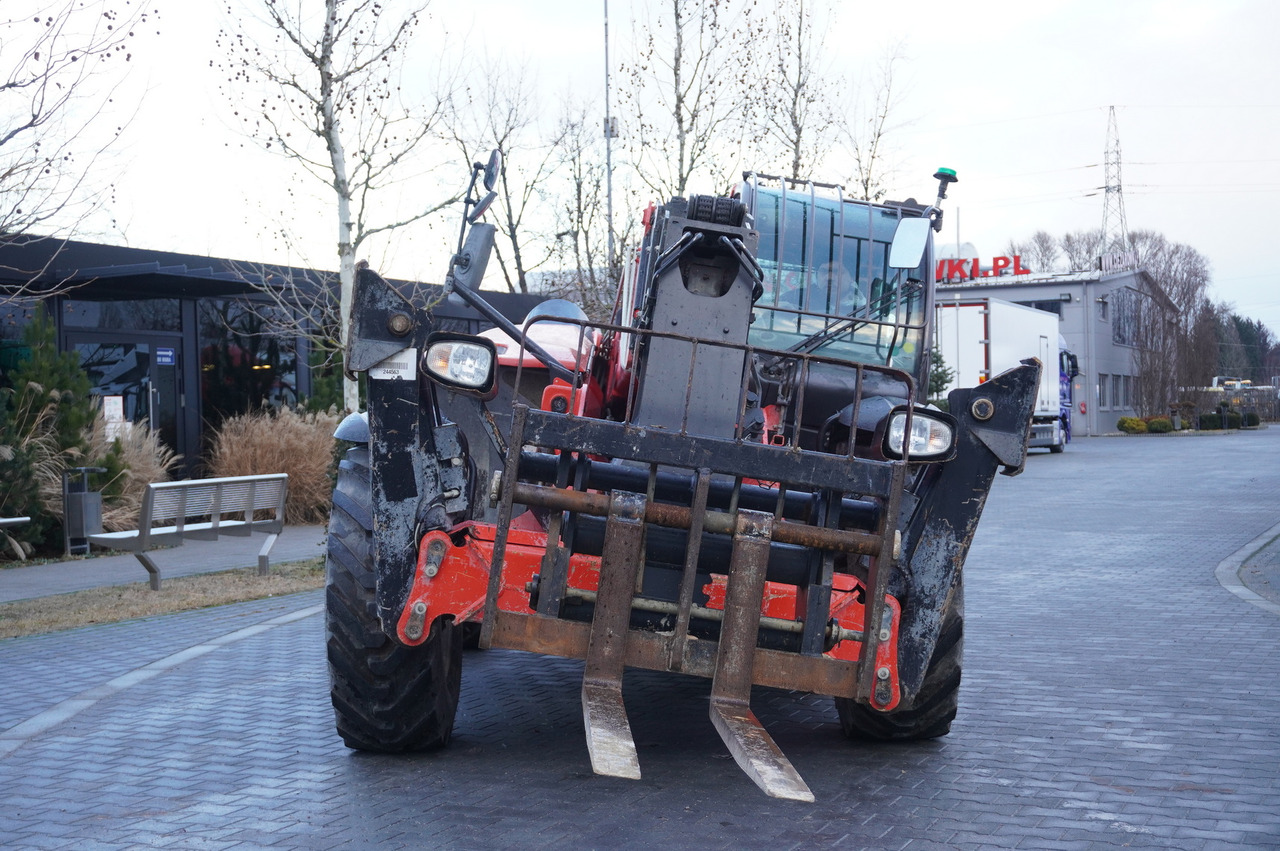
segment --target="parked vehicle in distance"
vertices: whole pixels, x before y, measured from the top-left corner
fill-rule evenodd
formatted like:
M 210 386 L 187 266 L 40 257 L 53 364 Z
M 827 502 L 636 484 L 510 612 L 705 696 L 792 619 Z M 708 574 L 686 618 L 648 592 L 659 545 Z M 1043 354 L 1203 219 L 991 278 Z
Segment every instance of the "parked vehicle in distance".
M 935 306 L 935 345 L 953 376 L 946 390 L 978 385 L 1029 357 L 1037 357 L 1043 365 L 1035 401 L 1029 446 L 1046 448 L 1055 453 L 1063 452 L 1070 439 L 1070 425 L 1073 400 L 1072 379 L 1079 374 L 1077 357 L 1067 350 L 1056 314 L 996 298 L 967 298 L 952 300 L 939 300 Z

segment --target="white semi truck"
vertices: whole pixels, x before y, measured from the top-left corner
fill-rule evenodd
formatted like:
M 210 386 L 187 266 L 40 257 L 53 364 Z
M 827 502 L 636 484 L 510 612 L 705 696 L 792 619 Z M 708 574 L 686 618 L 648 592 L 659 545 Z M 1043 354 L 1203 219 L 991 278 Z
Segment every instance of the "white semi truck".
M 1079 373 L 1075 356 L 1066 349 L 1059 331 L 1059 319 L 1056 314 L 994 298 L 970 298 L 936 302 L 935 345 L 953 376 L 943 395 L 955 388 L 977 386 L 1030 357 L 1037 357 L 1043 365 L 1033 416 L 1029 446 L 1047 448 L 1054 453 L 1062 452 L 1070 439 L 1070 414 L 1072 403 L 1072 378 Z

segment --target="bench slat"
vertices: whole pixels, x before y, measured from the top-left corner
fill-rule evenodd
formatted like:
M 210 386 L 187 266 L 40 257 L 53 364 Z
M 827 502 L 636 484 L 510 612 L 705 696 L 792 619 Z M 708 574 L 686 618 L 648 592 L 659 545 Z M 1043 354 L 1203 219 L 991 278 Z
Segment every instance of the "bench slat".
M 148 484 L 144 495 L 137 529 L 96 534 L 88 537 L 89 543 L 134 553 L 151 574 L 151 588 L 159 590 L 159 571 L 146 552 L 158 546 L 183 544 L 184 539 L 212 540 L 222 536 L 246 536 L 259 531 L 267 533 L 268 539 L 259 555 L 259 574 L 266 574 L 270 549 L 283 526 L 287 487 L 287 473 L 256 476 L 228 477 Z M 254 519 L 257 511 L 272 512 L 268 519 Z

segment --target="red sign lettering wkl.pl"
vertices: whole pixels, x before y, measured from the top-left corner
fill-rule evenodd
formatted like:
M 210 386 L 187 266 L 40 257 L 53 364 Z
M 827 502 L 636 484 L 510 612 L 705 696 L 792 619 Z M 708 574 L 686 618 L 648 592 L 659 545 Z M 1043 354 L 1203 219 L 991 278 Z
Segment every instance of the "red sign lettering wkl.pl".
M 957 279 L 964 280 L 973 280 L 982 277 L 994 277 L 1009 274 L 1017 275 L 1030 274 L 1032 270 L 1022 267 L 1020 254 L 1011 257 L 1002 256 L 994 257 L 990 269 L 983 271 L 978 258 L 949 258 L 938 260 L 935 272 L 937 280 L 945 282 Z

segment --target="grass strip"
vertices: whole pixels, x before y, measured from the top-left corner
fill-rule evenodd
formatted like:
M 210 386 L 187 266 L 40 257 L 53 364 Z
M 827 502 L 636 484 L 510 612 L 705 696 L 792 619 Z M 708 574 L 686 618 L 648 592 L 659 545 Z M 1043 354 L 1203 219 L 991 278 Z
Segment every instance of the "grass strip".
M 34 635 L 81 627 L 266 598 L 322 588 L 324 584 L 324 558 L 271 566 L 270 575 L 258 576 L 256 566 L 215 573 L 165 578 L 161 591 L 152 591 L 146 581 L 128 585 L 100 587 L 59 595 L 0 604 L 0 639 Z

